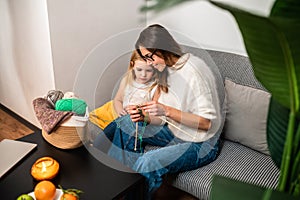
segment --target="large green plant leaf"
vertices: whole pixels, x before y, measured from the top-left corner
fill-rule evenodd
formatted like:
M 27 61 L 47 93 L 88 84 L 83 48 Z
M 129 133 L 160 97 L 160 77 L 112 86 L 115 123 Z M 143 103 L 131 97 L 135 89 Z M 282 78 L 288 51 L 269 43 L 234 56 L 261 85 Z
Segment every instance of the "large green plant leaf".
M 280 168 L 281 164 L 282 157 L 284 144 L 285 144 L 286 134 L 288 127 L 289 114 L 290 110 L 284 107 L 278 103 L 272 98 L 271 99 L 269 109 L 268 119 L 267 124 L 267 132 L 270 133 L 274 133 L 272 134 L 267 134 L 267 140 L 269 148 L 269 150 L 274 161 L 278 168 Z
M 251 184 L 228 178 L 215 175 L 212 180 L 212 186 L 210 194 L 210 200 L 236 200 L 234 199 L 243 200 L 263 200 L 267 199 L 272 200 L 295 200 L 299 198 L 295 197 L 294 197 L 285 193 L 276 191 L 277 190 L 271 190 Z
M 300 1 L 298 0 L 276 0 L 274 4 L 271 11 L 270 16 L 273 16 L 289 18 L 298 18 L 299 20 L 300 8 Z

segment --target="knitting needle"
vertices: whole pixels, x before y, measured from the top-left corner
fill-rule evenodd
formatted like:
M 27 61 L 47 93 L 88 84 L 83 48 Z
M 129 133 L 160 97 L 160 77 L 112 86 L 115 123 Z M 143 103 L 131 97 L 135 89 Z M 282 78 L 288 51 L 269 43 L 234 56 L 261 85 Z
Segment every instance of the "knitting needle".
M 169 121 L 163 117 L 159 117 L 160 119 L 172 126 L 180 131 L 193 138 L 194 140 L 195 138 L 196 137 L 183 130 L 174 124 Z
M 135 142 L 134 151 L 138 150 L 137 149 L 137 144 L 138 130 L 138 124 L 136 121 L 136 125 L 135 138 Z
M 134 151 L 138 150 L 137 149 L 137 145 L 138 131 L 138 122 L 136 122 L 136 127 L 135 138 L 135 142 Z M 142 111 L 139 104 L 138 106 L 137 104 L 137 108 L 138 110 L 140 115 L 143 115 Z

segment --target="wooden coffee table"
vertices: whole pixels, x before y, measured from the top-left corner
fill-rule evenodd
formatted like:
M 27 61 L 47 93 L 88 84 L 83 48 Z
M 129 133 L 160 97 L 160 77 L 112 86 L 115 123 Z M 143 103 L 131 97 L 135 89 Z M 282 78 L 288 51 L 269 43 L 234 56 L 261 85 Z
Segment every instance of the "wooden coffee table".
M 61 150 L 51 145 L 44 140 L 41 135 L 41 131 L 38 131 L 33 134 L 31 134 L 20 139 L 22 141 L 30 142 L 38 144 L 37 148 L 30 153 L 0 179 L 0 183 L 1 199 L 9 199 L 14 200 L 21 194 L 32 192 L 37 182 L 37 181 L 33 179 L 30 173 L 31 167 L 38 158 L 46 156 L 50 156 L 57 160 L 60 165 L 60 169 L 59 173 L 52 181 L 56 186 L 60 185 L 64 188 L 76 188 L 81 190 L 84 192 L 80 197 L 81 200 L 88 200 L 99 199 L 103 200 L 110 199 L 121 199 L 124 197 L 128 197 L 128 199 L 143 199 L 145 184 L 144 177 L 139 174 L 127 172 L 131 170 L 123 166 L 126 171 L 120 171 L 112 168 L 102 163 L 83 146 L 79 148 L 71 150 Z M 99 156 L 106 160 L 112 159 L 103 154 Z M 113 160 L 110 162 L 117 162 Z

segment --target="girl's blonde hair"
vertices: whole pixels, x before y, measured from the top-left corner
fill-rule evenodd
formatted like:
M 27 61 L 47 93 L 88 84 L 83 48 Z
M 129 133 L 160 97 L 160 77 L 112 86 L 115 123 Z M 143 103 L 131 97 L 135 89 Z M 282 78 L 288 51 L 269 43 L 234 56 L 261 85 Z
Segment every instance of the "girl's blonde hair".
M 162 72 L 160 72 L 154 68 L 154 71 L 152 79 L 155 82 L 150 89 L 151 91 L 157 84 L 158 86 L 158 88 L 157 88 L 159 92 L 162 91 L 166 93 L 168 92 L 167 78 L 168 72 L 166 67 Z M 133 69 L 136 61 L 141 61 L 145 62 L 145 61 L 136 50 L 134 50 L 131 56 L 130 62 L 129 63 L 127 75 L 126 80 L 126 84 L 132 84 L 136 77 Z

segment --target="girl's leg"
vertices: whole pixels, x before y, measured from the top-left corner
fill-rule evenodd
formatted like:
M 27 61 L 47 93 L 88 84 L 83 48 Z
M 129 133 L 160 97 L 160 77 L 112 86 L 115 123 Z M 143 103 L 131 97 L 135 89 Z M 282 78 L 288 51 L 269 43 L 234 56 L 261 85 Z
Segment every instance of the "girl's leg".
M 165 146 L 177 144 L 179 142 L 175 138 L 173 134 L 167 125 L 167 124 L 163 126 L 158 126 L 150 125 L 147 127 L 145 131 L 146 133 L 147 134 L 143 135 L 143 142 L 146 144 L 144 145 L 148 144 L 154 146 L 158 146 L 163 147 Z
M 137 159 L 140 155 L 141 149 L 134 151 L 135 137 L 135 123 L 132 122 L 129 115 L 127 115 L 119 118 L 115 120 L 115 126 L 107 130 L 106 129 L 103 131 L 112 132 L 113 132 L 113 137 L 111 140 L 112 142 L 108 151 L 108 155 L 111 157 L 132 168 L 133 164 L 135 163 Z M 142 145 L 138 144 L 138 148 Z
M 134 151 L 135 143 L 136 127 L 136 123 L 132 122 L 129 115 L 127 115 L 122 117 L 115 120 L 115 125 L 113 128 L 109 127 L 104 130 L 104 131 L 107 136 L 107 132 L 113 132 L 113 138 L 109 140 L 111 140 L 114 144 L 122 149 L 129 151 L 139 152 L 143 152 L 143 148 L 140 146 L 142 142 L 144 147 L 144 145 L 148 144 L 156 146 L 165 146 L 171 144 L 175 144 L 174 136 L 170 130 L 167 125 L 163 126 L 157 126 L 151 125 L 145 126 L 143 122 L 138 122 L 138 138 L 137 151 Z
M 109 150 L 108 154 L 112 157 L 118 160 L 124 164 L 132 168 L 138 158 L 143 155 L 143 151 L 144 145 L 149 144 L 157 146 L 164 146 L 171 145 L 175 144 L 174 137 L 172 133 L 167 126 L 155 126 L 151 125 L 145 126 L 143 122 L 139 122 L 138 131 L 139 136 L 137 140 L 137 149 L 135 152 L 135 138 L 136 128 L 135 123 L 132 122 L 129 115 L 119 118 L 115 121 L 117 126 L 114 131 L 114 136 L 113 136 L 111 148 Z
M 124 149 L 127 143 L 131 144 L 131 141 L 129 141 L 131 133 L 134 132 L 133 128 L 133 123 L 130 118 L 129 115 L 118 118 L 112 122 L 102 131 L 98 134 L 93 143 L 93 146 L 102 151 L 106 153 L 107 153 L 110 148 L 113 144 L 118 147 L 122 149 Z M 127 149 L 130 150 L 130 144 Z
M 108 137 L 109 141 L 103 144 L 103 139 L 105 142 L 105 138 L 98 138 L 99 140 L 102 139 L 101 145 L 104 146 L 101 149 L 105 148 L 108 152 L 108 156 L 109 155 L 124 164 L 132 168 L 137 159 L 142 156 L 143 148 L 145 144 L 149 144 L 157 146 L 164 146 L 172 144 L 175 144 L 174 137 L 172 133 L 167 126 L 154 126 L 150 125 L 146 126 L 141 122 L 139 123 L 138 130 L 139 135 L 143 137 L 141 138 L 139 137 L 137 141 L 137 151 L 134 150 L 135 144 L 135 138 L 136 128 L 135 123 L 132 122 L 129 115 L 127 115 L 117 119 L 106 128 L 104 130 L 105 135 Z M 100 142 L 98 142 L 99 147 Z

